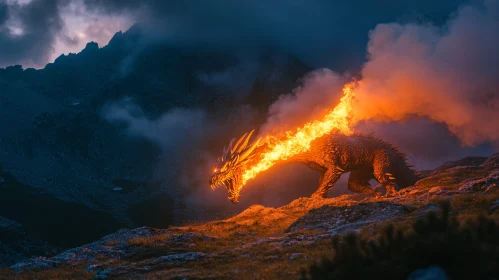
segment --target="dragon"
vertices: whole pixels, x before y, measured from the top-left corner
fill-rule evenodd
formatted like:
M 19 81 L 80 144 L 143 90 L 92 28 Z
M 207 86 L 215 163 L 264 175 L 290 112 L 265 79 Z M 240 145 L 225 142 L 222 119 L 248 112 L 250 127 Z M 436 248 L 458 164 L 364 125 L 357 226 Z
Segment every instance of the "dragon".
M 418 178 L 415 172 L 407 162 L 406 155 L 399 151 L 397 147 L 373 135 L 355 134 L 349 136 L 336 133 L 330 133 L 312 141 L 309 150 L 284 160 L 279 163 L 303 163 L 312 169 L 320 172 L 319 188 L 311 196 L 317 198 L 324 198 L 329 190 L 332 189 L 343 173 L 350 172 L 348 187 L 351 192 L 378 195 L 370 186 L 369 180 L 373 179 L 379 182 L 386 190 L 385 196 L 394 196 L 400 189 L 413 185 Z M 228 199 L 237 204 L 243 186 L 242 175 L 245 169 L 258 161 L 258 155 L 269 149 L 269 141 L 262 142 L 260 138 L 250 143 L 250 139 L 254 131 L 245 134 L 237 140 L 233 139 L 225 148 L 209 181 L 210 186 L 213 190 L 218 187 L 225 186 L 228 192 Z

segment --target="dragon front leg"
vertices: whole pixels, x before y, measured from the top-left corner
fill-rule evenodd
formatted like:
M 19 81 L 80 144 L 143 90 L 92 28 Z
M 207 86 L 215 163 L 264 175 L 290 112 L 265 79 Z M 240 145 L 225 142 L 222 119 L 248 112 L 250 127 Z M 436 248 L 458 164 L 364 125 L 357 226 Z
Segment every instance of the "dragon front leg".
M 329 169 L 321 175 L 321 179 L 320 182 L 319 187 L 314 193 L 312 196 L 314 198 L 324 198 L 327 196 L 327 192 L 334 187 L 334 185 L 338 180 L 341 176 L 342 172 L 336 169 Z

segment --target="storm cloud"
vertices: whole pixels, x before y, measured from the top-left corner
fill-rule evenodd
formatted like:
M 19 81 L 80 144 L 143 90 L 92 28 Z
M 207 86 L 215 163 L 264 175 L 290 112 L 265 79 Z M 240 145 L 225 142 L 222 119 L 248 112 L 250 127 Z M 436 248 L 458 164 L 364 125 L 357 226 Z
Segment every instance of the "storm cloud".
M 0 3 L 0 67 L 15 64 L 22 64 L 31 66 L 36 65 L 43 65 L 48 62 L 53 50 L 53 44 L 63 25 L 59 12 L 58 1 L 54 0 L 40 1 L 34 1 L 24 4 L 14 1 L 9 2 L 1 0 Z
M 417 20 L 439 23 L 445 21 L 449 13 L 464 1 L 460 0 L 426 1 L 410 1 L 403 3 L 397 0 L 373 1 L 364 0 L 344 1 L 315 0 L 311 1 L 298 0 L 288 1 L 232 1 L 228 0 L 208 1 L 171 1 L 149 0 L 138 1 L 98 0 L 0 0 L 0 41 L 0 49 L 11 50 L 0 57 L 0 66 L 19 63 L 30 66 L 41 67 L 63 53 L 78 52 L 90 41 L 96 41 L 101 45 L 106 44 L 114 32 L 128 29 L 134 22 L 144 26 L 144 41 L 149 42 L 161 41 L 193 48 L 213 48 L 231 50 L 259 51 L 268 48 L 295 55 L 314 67 L 331 67 L 338 70 L 353 69 L 357 70 L 364 60 L 364 47 L 367 41 L 366 33 L 380 22 Z M 5 22 L 5 14 L 9 14 L 7 21 L 19 22 L 24 34 L 13 36 L 12 29 L 1 24 L 2 14 Z
M 200 47 L 200 44 L 210 47 L 233 49 L 258 49 L 270 47 L 295 55 L 315 67 L 327 66 L 343 70 L 357 67 L 364 61 L 364 47 L 367 41 L 366 33 L 380 22 L 417 20 L 441 23 L 445 21 L 450 12 L 465 1 L 452 0 L 436 1 L 407 1 L 403 3 L 397 0 L 373 1 L 360 0 L 344 1 L 315 0 L 311 1 L 298 0 L 286 1 L 232 1 L 228 0 L 208 1 L 184 1 L 180 2 L 155 0 L 135 1 L 123 1 L 113 0 L 109 1 L 85 0 L 86 7 L 117 14 L 136 10 L 138 20 L 149 25 L 150 36 L 174 44 L 180 44 Z

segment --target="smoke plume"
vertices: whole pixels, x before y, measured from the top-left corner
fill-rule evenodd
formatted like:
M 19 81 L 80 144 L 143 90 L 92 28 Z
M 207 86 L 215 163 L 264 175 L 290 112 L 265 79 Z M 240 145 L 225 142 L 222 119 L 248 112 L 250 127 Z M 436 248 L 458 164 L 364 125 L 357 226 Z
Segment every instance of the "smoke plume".
M 348 81 L 348 79 L 328 69 L 320 69 L 310 73 L 303 78 L 302 85 L 289 94 L 281 95 L 278 100 L 271 105 L 268 112 L 268 117 L 266 122 L 262 127 L 260 131 L 262 135 L 270 134 L 274 135 L 283 133 L 296 128 L 311 120 L 319 119 L 325 115 L 330 108 L 334 107 L 341 97 L 343 85 Z
M 174 109 L 162 115 L 156 119 L 150 119 L 146 117 L 140 107 L 129 101 L 122 101 L 122 102 L 110 105 L 104 109 L 104 117 L 109 121 L 116 123 L 124 123 L 129 134 L 133 136 L 143 137 L 159 145 L 164 151 L 173 152 L 181 152 L 178 147 L 184 147 L 187 149 L 199 141 L 202 135 L 206 134 L 209 129 L 209 125 L 206 120 L 204 111 L 198 110 Z
M 497 1 L 486 1 L 483 7 L 463 7 L 443 28 L 430 25 L 420 25 L 380 24 L 370 34 L 368 49 L 369 60 L 362 69 L 362 78 L 355 108 L 355 120 L 377 119 L 400 120 L 411 114 L 427 117 L 437 122 L 441 122 L 466 145 L 475 145 L 485 142 L 499 142 L 499 130 L 495 121 L 499 119 L 499 54 L 499 37 L 497 32 L 499 28 L 499 6 Z
M 473 152 L 475 156 L 491 153 L 490 145 L 496 146 L 499 141 L 499 130 L 497 124 L 499 117 L 499 38 L 499 1 L 486 1 L 482 6 L 465 6 L 458 10 L 450 20 L 442 26 L 423 23 L 398 24 L 394 23 L 377 25 L 369 34 L 368 59 L 362 69 L 353 109 L 353 123 L 357 125 L 355 131 L 374 132 L 401 146 L 402 150 L 408 150 L 409 155 L 417 155 L 420 167 L 429 167 L 428 162 L 440 163 Z M 319 70 L 306 77 L 302 86 L 292 93 L 283 96 L 271 106 L 263 132 L 286 130 L 322 116 L 338 102 L 346 78 L 329 70 Z M 431 146 L 444 148 L 436 149 L 426 149 Z

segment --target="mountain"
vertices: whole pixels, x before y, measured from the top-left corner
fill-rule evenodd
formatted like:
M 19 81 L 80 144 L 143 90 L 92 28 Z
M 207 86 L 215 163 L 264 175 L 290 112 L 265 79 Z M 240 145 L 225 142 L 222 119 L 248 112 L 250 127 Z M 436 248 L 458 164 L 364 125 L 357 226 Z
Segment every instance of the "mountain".
M 413 186 L 401 190 L 398 196 L 389 198 L 357 194 L 348 194 L 333 198 L 320 199 L 300 198 L 283 207 L 275 208 L 255 205 L 228 219 L 161 229 L 146 227 L 120 230 L 101 239 L 50 258 L 40 257 L 17 263 L 4 271 L 7 276 L 52 277 L 50 276 L 102 279 L 253 279 L 298 279 L 303 271 L 309 271 L 309 266 L 320 261 L 323 256 L 332 256 L 335 247 L 336 263 L 325 261 L 311 270 L 313 279 L 324 279 L 325 271 L 332 271 L 338 275 L 367 275 L 376 269 L 377 275 L 388 274 L 390 279 L 421 279 L 422 275 L 437 273 L 443 275 L 439 278 L 468 279 L 469 274 L 485 276 L 498 275 L 499 223 L 499 153 L 484 159 L 470 158 L 448 163 L 427 174 Z M 363 262 L 361 267 L 354 261 Z
M 131 134 L 126 123 L 112 122 L 106 116 L 108 108 L 118 104 L 132 105 L 145 120 L 156 120 L 175 110 L 200 111 L 205 120 L 225 122 L 245 107 L 262 114 L 252 122 L 261 122 L 269 105 L 281 94 L 290 92 L 299 82 L 299 77 L 311 69 L 295 57 L 270 50 L 251 55 L 250 60 L 235 52 L 197 47 L 189 48 L 160 41 L 150 41 L 143 33 L 140 25 L 135 25 L 127 31 L 116 33 L 107 46 L 101 48 L 92 41 L 78 54 L 62 55 L 43 69 L 24 69 L 18 65 L 0 69 L 0 149 L 1 178 L 0 197 L 26 203 L 0 207 L 0 215 L 20 223 L 27 228 L 34 228 L 41 220 L 22 218 L 20 213 L 43 213 L 43 221 L 58 220 L 46 231 L 56 233 L 71 227 L 80 228 L 77 223 L 67 224 L 64 212 L 75 214 L 74 218 L 88 217 L 78 223 L 88 236 L 102 235 L 114 231 L 119 227 L 144 225 L 165 226 L 179 221 L 178 214 L 183 195 L 191 190 L 180 182 L 177 176 L 182 166 L 176 149 L 163 147 L 156 141 Z M 65 248 L 90 241 L 72 234 L 55 236 L 50 241 L 59 240 L 53 245 Z M 222 137 L 232 135 L 248 128 L 238 123 L 231 123 L 215 132 Z M 157 215 L 157 208 L 148 206 L 158 200 L 162 201 L 162 215 Z M 40 231 L 31 233 L 47 241 L 48 234 Z M 54 205 L 53 211 L 45 210 L 42 205 Z M 221 146 L 209 144 L 213 151 Z M 93 220 L 95 226 L 83 226 Z M 206 149 L 200 146 L 191 150 Z

